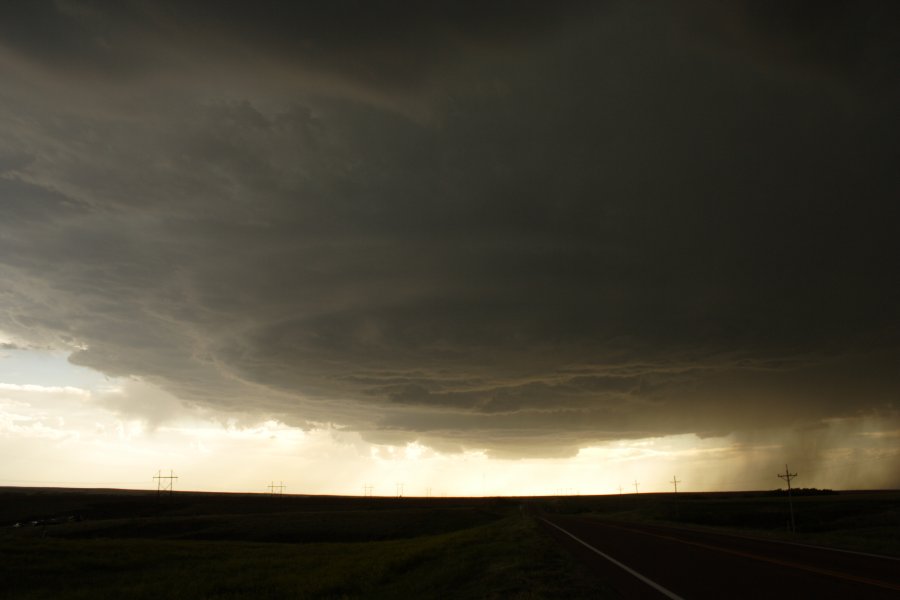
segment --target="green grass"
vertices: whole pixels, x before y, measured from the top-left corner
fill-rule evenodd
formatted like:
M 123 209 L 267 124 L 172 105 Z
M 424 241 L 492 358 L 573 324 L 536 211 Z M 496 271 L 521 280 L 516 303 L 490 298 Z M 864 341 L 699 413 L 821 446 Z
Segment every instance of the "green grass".
M 0 537 L 0 598 L 48 599 L 143 598 L 444 598 L 603 598 L 586 574 L 538 530 L 530 517 L 514 514 L 493 522 L 461 530 L 406 539 L 373 542 L 284 544 L 225 541 L 132 539 L 69 539 L 11 536 Z

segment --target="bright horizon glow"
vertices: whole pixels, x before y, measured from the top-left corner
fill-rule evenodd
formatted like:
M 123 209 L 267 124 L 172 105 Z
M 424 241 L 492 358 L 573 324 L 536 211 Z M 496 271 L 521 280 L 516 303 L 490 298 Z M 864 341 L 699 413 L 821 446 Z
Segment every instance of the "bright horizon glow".
M 398 482 L 403 484 L 404 496 L 523 496 L 619 494 L 633 492 L 637 480 L 640 493 L 672 492 L 672 477 L 679 477 L 679 492 L 772 489 L 782 487 L 775 475 L 786 461 L 800 474 L 796 486 L 841 489 L 891 486 L 891 466 L 896 460 L 898 431 L 878 430 L 879 423 L 853 423 L 859 431 L 849 440 L 818 453 L 815 465 L 799 446 L 790 447 L 772 433 L 742 440 L 730 435 L 702 439 L 692 434 L 616 441 L 583 448 L 574 457 L 499 459 L 477 448 L 456 454 L 441 453 L 417 442 L 400 445 L 372 444 L 358 433 L 343 431 L 327 423 L 306 431 L 275 420 L 188 407 L 160 389 L 137 379 L 113 379 L 68 363 L 61 354 L 19 349 L 4 352 L 0 367 L 0 449 L 5 458 L 0 473 L 0 485 L 155 489 L 153 474 L 172 469 L 179 478 L 175 490 L 222 492 L 265 492 L 269 482 L 284 482 L 288 494 L 364 495 L 364 486 L 371 485 L 374 496 L 395 496 Z M 835 422 L 830 425 L 845 433 L 848 423 Z

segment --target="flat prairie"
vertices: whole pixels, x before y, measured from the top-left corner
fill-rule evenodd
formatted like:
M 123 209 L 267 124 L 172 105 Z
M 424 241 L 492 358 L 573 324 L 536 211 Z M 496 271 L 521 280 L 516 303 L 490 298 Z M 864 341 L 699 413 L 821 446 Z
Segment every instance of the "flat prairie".
M 541 518 L 574 516 L 600 522 L 716 531 L 769 540 L 797 542 L 896 557 L 900 555 L 900 491 L 864 491 L 796 490 L 792 498 L 796 533 L 790 530 L 790 503 L 782 491 L 536 497 L 532 498 L 415 498 L 316 496 L 177 492 L 167 496 L 145 491 L 32 488 L 0 488 L 0 598 L 427 598 L 621 598 L 601 570 L 580 559 L 541 525 Z
M 880 490 L 838 491 L 811 489 L 795 489 L 790 502 L 784 490 L 731 492 L 631 494 L 602 496 L 564 496 L 544 499 L 539 502 L 543 511 L 554 514 L 578 514 L 601 520 L 624 522 L 653 523 L 712 530 L 774 540 L 809 544 L 896 557 L 900 557 L 900 490 Z M 793 508 L 794 531 L 791 530 L 791 504 Z
M 197 493 L 184 492 L 159 496 L 154 492 L 7 488 L 0 492 L 0 598 L 439 598 L 601 598 L 614 596 L 577 561 L 546 536 L 517 499 L 399 498 Z

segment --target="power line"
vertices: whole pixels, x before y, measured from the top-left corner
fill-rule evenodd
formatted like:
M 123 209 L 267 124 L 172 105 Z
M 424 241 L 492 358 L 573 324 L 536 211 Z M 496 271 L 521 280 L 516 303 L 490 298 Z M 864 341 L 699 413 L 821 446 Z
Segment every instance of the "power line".
M 678 483 L 682 483 L 681 482 L 680 480 L 677 480 L 677 476 L 673 476 L 672 484 L 673 483 L 674 484 L 674 488 L 676 495 L 678 491 L 677 488 Z
M 276 485 L 273 480 L 268 487 L 271 495 L 283 495 L 284 490 L 286 487 L 282 481 Z
M 159 495 L 167 490 L 171 496 L 174 490 L 174 480 L 178 479 L 170 469 L 170 475 L 163 475 L 161 470 L 152 478 L 157 480 L 158 487 L 157 488 L 157 494 Z
M 797 477 L 797 473 L 790 473 L 787 463 L 785 466 L 785 474 L 777 474 L 778 477 L 783 479 L 787 482 L 790 517 L 791 529 L 792 533 L 796 533 L 794 514 L 792 503 L 791 490 L 791 479 Z

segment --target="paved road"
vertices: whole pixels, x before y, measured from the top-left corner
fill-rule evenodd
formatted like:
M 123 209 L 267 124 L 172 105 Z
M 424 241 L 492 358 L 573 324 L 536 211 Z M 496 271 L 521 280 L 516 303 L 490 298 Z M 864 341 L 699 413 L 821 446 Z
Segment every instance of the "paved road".
M 652 525 L 616 524 L 583 517 L 542 515 L 544 525 L 550 535 L 568 547 L 586 562 L 626 598 L 740 599 L 789 598 L 795 600 L 803 598 L 900 599 L 900 560 L 823 549 L 713 533 Z

